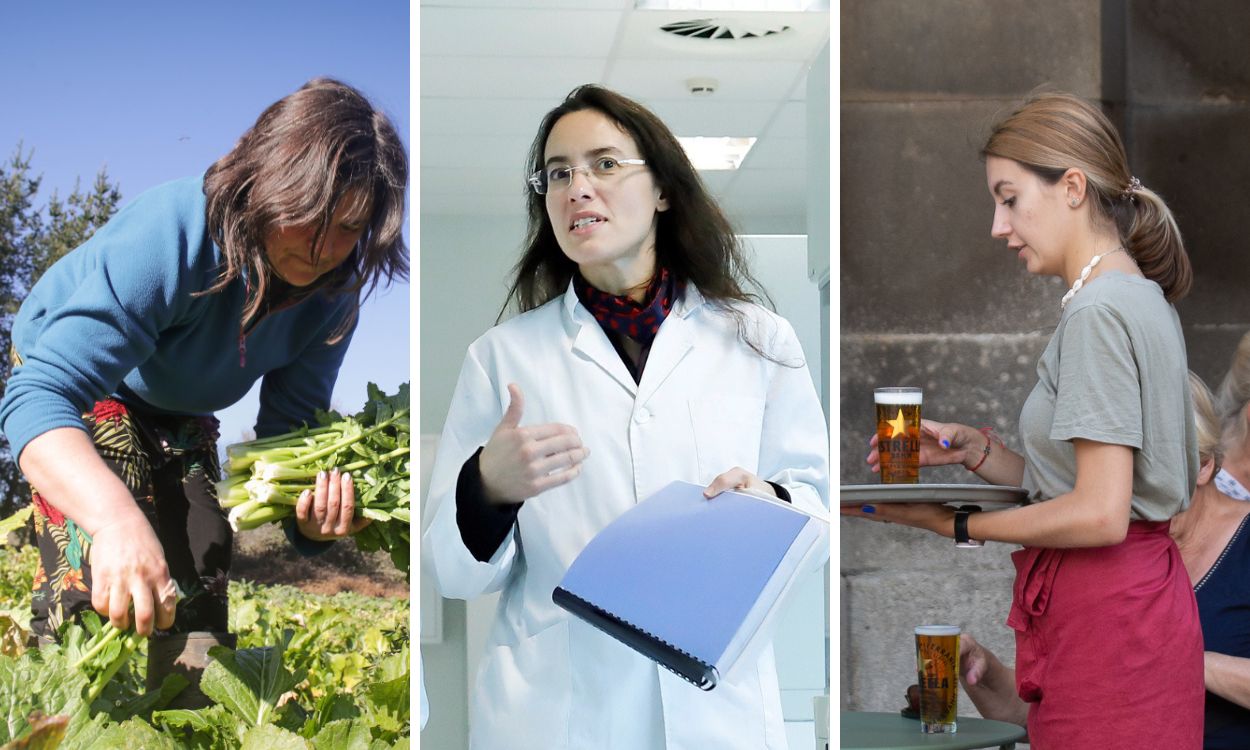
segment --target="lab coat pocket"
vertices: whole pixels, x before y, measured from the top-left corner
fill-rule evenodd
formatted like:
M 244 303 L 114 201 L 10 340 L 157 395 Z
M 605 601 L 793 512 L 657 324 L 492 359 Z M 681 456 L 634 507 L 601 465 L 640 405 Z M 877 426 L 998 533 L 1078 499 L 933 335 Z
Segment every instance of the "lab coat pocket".
M 475 750 L 506 748 L 544 750 L 566 747 L 562 738 L 567 736 L 571 698 L 568 620 L 562 620 L 513 644 L 488 646 L 476 683 L 472 708 L 470 746 Z
M 689 407 L 700 482 L 708 483 L 718 475 L 736 466 L 757 474 L 765 404 L 765 399 L 736 395 L 714 396 L 689 400 Z

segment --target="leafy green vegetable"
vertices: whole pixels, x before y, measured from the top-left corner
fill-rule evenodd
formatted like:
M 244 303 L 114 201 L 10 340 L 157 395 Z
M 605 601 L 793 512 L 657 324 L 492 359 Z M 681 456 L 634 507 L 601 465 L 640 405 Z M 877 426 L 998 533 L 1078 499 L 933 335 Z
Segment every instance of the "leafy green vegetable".
M 201 683 L 201 689 L 205 695 L 225 707 L 236 717 L 251 727 L 271 722 L 281 698 L 305 677 L 302 673 L 294 674 L 283 667 L 282 657 L 291 635 L 288 631 L 278 645 L 234 651 L 222 646 L 213 646 L 208 652 L 215 660 L 205 671 Z
M 161 733 L 149 724 L 138 718 L 131 718 L 121 723 L 111 725 L 92 740 L 91 747 L 112 750 L 180 750 L 181 745 L 171 737 Z
M 11 656 L 19 656 L 26 648 L 27 632 L 11 615 L 0 615 L 0 654 Z
M 315 750 L 369 750 L 372 743 L 372 738 L 367 723 L 349 720 L 338 720 L 328 724 L 312 738 L 311 747 Z
M 25 736 L 32 728 L 30 716 L 38 711 L 47 716 L 65 715 L 69 717 L 69 734 L 89 721 L 87 705 L 82 696 L 89 682 L 87 675 L 72 668 L 70 662 L 59 650 L 50 649 L 46 652 L 32 648 L 15 659 L 0 656 L 0 742 L 8 742 Z
M 229 474 L 216 486 L 220 505 L 230 510 L 229 520 L 236 532 L 291 518 L 301 492 L 314 489 L 317 473 L 335 468 L 352 475 L 356 493 L 356 514 L 374 521 L 356 536 L 358 546 L 362 551 L 386 550 L 399 569 L 409 572 L 409 545 L 411 520 L 409 386 L 403 383 L 394 396 L 388 396 L 372 383 L 368 384 L 368 401 L 359 413 L 345 417 L 335 412 L 317 412 L 318 427 L 304 427 L 286 434 L 228 446 Z
M 69 717 L 64 715 L 44 716 L 41 711 L 36 711 L 29 717 L 30 731 L 23 737 L 3 745 L 3 750 L 52 750 L 60 745 L 68 729 Z
M 99 698 L 116 673 L 127 663 L 143 641 L 142 637 L 132 630 L 120 630 L 108 622 L 102 624 L 96 612 L 85 612 L 82 616 L 84 622 L 94 633 L 90 641 L 82 645 L 76 637 L 68 640 L 69 648 L 67 652 L 77 656 L 72 667 L 89 675 L 90 680 L 86 701 L 89 705 Z M 81 631 L 74 630 L 75 635 Z
M 115 629 L 91 611 L 61 627 L 58 643 L 0 656 L 0 749 L 5 750 L 51 750 L 59 725 L 65 728 L 58 750 L 95 750 L 102 748 L 237 750 L 244 747 L 385 749 L 408 746 L 411 729 L 408 708 L 408 602 L 346 593 L 329 596 L 312 595 L 288 586 L 262 586 L 234 580 L 230 584 L 230 629 L 239 633 L 239 651 L 216 647 L 201 685 L 207 695 L 223 702 L 199 710 L 160 710 L 187 682 L 178 675 L 168 675 L 160 690 L 143 692 L 145 640 Z M 0 582 L 21 579 L 17 569 L 33 572 L 36 557 L 10 547 L 0 547 Z M 24 599 L 28 588 L 13 594 Z
M 297 734 L 273 725 L 261 725 L 249 729 L 242 737 L 241 750 L 308 750 L 309 744 Z
M 33 506 L 28 505 L 18 510 L 8 517 L 0 521 L 0 546 L 7 544 L 8 535 L 22 528 L 29 520 L 33 511 Z

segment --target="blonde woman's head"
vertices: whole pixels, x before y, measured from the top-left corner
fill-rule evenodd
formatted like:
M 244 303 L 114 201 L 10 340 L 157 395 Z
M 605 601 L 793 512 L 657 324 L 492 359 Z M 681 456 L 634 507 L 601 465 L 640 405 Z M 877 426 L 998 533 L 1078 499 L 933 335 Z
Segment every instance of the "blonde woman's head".
M 1199 454 L 1202 465 L 1213 461 L 1217 470 L 1223 459 L 1223 449 L 1221 443 L 1221 422 L 1218 416 L 1213 395 L 1202 379 L 1190 370 L 1189 381 L 1197 431 Z
M 994 126 L 982 152 L 983 157 L 999 157 L 1016 162 L 1051 186 L 1057 183 L 1070 169 L 1079 169 L 1085 176 L 1087 197 L 1095 220 L 1113 224 L 1121 242 L 1145 276 L 1159 284 L 1169 302 L 1175 302 L 1186 295 L 1192 283 L 1192 272 L 1177 224 L 1162 198 L 1131 174 L 1122 140 L 1110 121 L 1096 105 L 1082 98 L 1062 92 L 1037 92 L 1025 100 L 1021 106 Z
M 1223 435 L 1222 446 L 1225 453 L 1238 454 L 1243 451 L 1250 436 L 1250 425 L 1247 418 L 1247 406 L 1250 406 L 1250 331 L 1242 337 L 1232 359 L 1229 369 L 1220 386 L 1215 401 L 1216 410 L 1221 422 Z

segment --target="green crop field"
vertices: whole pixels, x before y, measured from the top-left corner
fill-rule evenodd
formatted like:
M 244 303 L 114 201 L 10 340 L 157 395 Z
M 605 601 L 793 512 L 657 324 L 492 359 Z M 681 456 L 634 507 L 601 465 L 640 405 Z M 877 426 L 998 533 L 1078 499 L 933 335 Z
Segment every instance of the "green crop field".
M 146 641 L 126 637 L 89 614 L 84 625 L 68 625 L 60 644 L 33 650 L 25 646 L 30 586 L 37 556 L 33 547 L 0 547 L 0 748 L 248 748 L 377 749 L 409 746 L 409 601 L 344 593 L 323 597 L 289 587 L 230 582 L 230 630 L 238 635 L 238 649 L 217 649 L 200 687 L 216 704 L 196 711 L 163 708 L 182 685 L 181 678 L 169 677 L 161 689 L 145 693 Z

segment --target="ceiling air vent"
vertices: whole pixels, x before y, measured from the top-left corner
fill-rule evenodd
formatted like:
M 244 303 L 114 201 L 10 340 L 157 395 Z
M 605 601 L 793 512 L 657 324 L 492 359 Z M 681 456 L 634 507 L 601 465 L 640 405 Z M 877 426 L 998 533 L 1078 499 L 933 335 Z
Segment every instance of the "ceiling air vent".
M 665 32 L 684 37 L 702 39 L 743 39 L 764 37 L 781 33 L 789 29 L 789 25 L 769 26 L 760 23 L 735 19 L 732 20 L 710 18 L 677 21 L 659 27 Z

